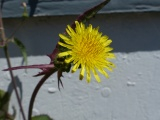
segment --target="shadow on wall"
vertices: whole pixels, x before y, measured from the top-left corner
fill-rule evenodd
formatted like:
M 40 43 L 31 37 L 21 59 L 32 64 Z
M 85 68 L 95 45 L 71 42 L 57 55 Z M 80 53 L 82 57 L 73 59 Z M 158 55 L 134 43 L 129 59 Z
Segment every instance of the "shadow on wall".
M 38 0 L 28 0 L 28 3 L 30 7 L 30 11 L 29 15 L 31 18 L 34 14 L 38 3 Z
M 154 13 L 156 12 L 152 13 L 129 13 L 117 14 L 119 13 L 111 14 L 104 14 L 98 15 L 90 21 L 89 22 L 93 24 L 94 27 L 100 26 L 100 31 L 107 35 L 113 40 L 112 47 L 114 48 L 114 52 L 126 52 L 149 51 L 160 50 L 160 13 Z M 50 54 L 56 45 L 58 40 L 59 40 L 58 34 L 63 32 L 65 29 L 66 25 L 73 23 L 71 22 L 78 16 L 56 16 L 52 17 L 43 17 L 31 18 L 26 21 L 25 25 L 21 27 L 21 29 L 14 35 L 18 38 L 23 42 L 27 49 L 28 55 L 43 55 Z M 5 29 L 8 36 L 13 30 L 14 30 L 16 26 L 20 21 L 19 19 L 5 19 L 4 21 L 5 25 Z M 21 56 L 21 53 L 20 53 L 18 48 L 13 45 L 12 45 L 8 48 L 10 49 L 10 53 L 12 57 Z M 4 57 L 4 56 L 1 49 L 0 53 L 0 57 Z
M 113 40 L 113 47 L 115 50 L 115 52 L 128 52 L 145 51 L 149 51 L 160 50 L 160 12 L 158 13 L 132 13 L 120 14 L 106 15 L 104 19 L 107 21 L 106 26 L 102 26 L 102 31 L 106 31 L 106 32 Z
M 3 3 L 4 5 L 5 0 L 1 0 L 0 4 L 2 5 L 0 7 L 3 8 Z

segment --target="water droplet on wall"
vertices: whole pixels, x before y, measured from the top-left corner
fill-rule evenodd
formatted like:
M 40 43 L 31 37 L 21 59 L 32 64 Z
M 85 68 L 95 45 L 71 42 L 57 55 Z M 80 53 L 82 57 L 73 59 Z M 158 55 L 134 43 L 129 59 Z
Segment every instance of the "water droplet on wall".
M 22 74 L 25 78 L 27 75 L 27 73 L 25 72 Z
M 102 89 L 101 92 L 102 97 L 106 97 L 105 98 L 109 97 L 111 93 L 111 89 L 107 87 L 106 87 Z
M 33 107 L 32 114 L 34 116 L 41 114 L 40 113 L 38 109 L 34 108 Z
M 154 54 L 153 57 L 159 59 L 160 59 L 160 54 Z
M 135 86 L 136 84 L 136 82 L 132 82 L 128 81 L 127 84 L 127 86 Z
M 72 74 L 68 74 L 68 78 L 71 78 L 72 76 Z
M 138 76 L 142 76 L 142 73 L 140 72 L 139 71 Z
M 55 80 L 53 77 L 51 77 L 43 84 L 52 84 Z
M 53 83 L 54 82 L 56 81 L 55 78 L 51 78 Z
M 96 86 L 95 89 L 98 90 L 101 88 L 98 86 Z
M 123 55 L 122 59 L 125 60 L 127 59 L 127 55 Z
M 54 93 L 58 90 L 57 89 L 53 87 L 49 87 L 51 88 L 48 88 L 48 93 Z

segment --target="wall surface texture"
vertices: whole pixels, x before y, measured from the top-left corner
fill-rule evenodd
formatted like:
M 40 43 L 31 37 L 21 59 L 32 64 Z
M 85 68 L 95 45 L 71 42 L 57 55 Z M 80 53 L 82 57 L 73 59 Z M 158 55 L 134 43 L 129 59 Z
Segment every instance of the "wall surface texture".
M 80 14 L 84 11 L 106 0 L 0 0 L 0 4 L 2 8 L 3 16 L 4 18 L 13 17 L 21 17 L 23 13 L 24 9 L 22 5 L 22 2 L 25 2 L 27 6 L 27 8 L 26 8 L 29 14 L 29 16 L 45 16 L 64 15 L 75 15 Z M 136 12 L 146 12 L 151 11 L 153 12 L 160 11 L 160 1 L 158 0 L 108 0 L 106 1 L 111 1 L 100 11 L 98 12 L 103 13 L 110 13 Z M 10 7 L 13 6 L 15 7 Z
M 120 14 L 104 14 L 98 15 L 89 22 L 93 24 L 94 27 L 100 26 L 100 31 L 109 36 L 113 41 L 112 46 L 117 57 L 113 62 L 114 62 L 117 66 L 111 74 L 109 71 L 110 78 L 106 79 L 104 76 L 100 75 L 102 82 L 98 84 L 93 76 L 91 83 L 88 84 L 85 80 L 79 82 L 79 71 L 73 74 L 71 73 L 64 73 L 62 80 L 65 88 L 58 91 L 56 74 L 50 77 L 45 83 L 38 94 L 33 111 L 33 115 L 44 114 L 48 114 L 55 120 L 160 120 L 160 45 L 160 13 L 126 13 Z M 42 64 L 49 63 L 49 58 L 45 54 L 51 53 L 55 46 L 58 40 L 58 34 L 63 32 L 66 25 L 72 23 L 76 16 L 57 16 L 53 17 L 41 17 L 28 19 L 22 27 L 16 32 L 15 36 L 25 44 L 29 56 L 28 60 L 28 64 Z M 40 71 L 36 69 L 29 69 L 26 74 L 24 70 L 13 71 L 16 77 L 19 90 L 22 96 L 22 102 L 25 111 L 27 114 L 30 97 L 34 88 L 41 77 L 31 77 Z M 15 66 L 21 65 L 22 61 L 21 53 L 19 51 L 13 44 L 9 48 L 13 67 Z M 12 87 L 8 86 L 11 81 L 8 72 L 0 71 L 0 89 L 8 90 L 11 91 Z M 4 19 L 4 24 L 7 36 L 9 36 L 16 27 L 21 21 L 20 19 Z M 7 68 L 6 61 L 4 57 L 2 49 L 0 52 L 0 70 Z M 10 113 L 12 113 L 12 105 L 18 110 L 18 107 L 14 91 L 12 94 L 12 99 L 10 105 Z M 17 111 L 17 120 L 22 120 L 18 111 Z

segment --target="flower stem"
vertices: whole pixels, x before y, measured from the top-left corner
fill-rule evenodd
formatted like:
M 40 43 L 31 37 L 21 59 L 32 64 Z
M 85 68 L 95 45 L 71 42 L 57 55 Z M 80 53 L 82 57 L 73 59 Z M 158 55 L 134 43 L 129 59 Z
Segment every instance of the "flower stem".
M 14 77 L 12 70 L 9 70 L 12 81 L 12 82 L 15 92 L 17 99 L 20 109 L 23 119 L 24 120 L 26 120 L 23 108 L 21 102 L 18 92 L 16 83 Z M 9 58 L 8 47 L 6 46 L 5 45 L 4 50 L 7 62 L 9 68 L 11 68 L 11 63 Z
M 20 109 L 23 119 L 24 120 L 26 120 L 25 116 L 21 102 L 18 92 L 16 83 L 14 77 L 12 70 L 8 70 L 10 71 L 11 81 L 12 79 L 12 84 L 14 88 L 16 95 L 16 96 Z M 2 41 L 6 41 L 5 33 L 3 25 L 2 17 L 1 12 L 1 8 L 0 10 L 0 36 L 2 40 Z M 4 51 L 7 62 L 9 68 L 11 68 L 11 64 L 9 55 L 8 50 L 7 44 L 6 46 L 5 44 Z
M 35 99 L 37 94 L 39 90 L 43 84 L 53 73 L 57 71 L 57 69 L 53 68 L 54 69 L 50 69 L 52 70 L 48 73 L 44 75 L 35 88 L 32 94 L 29 105 L 28 114 L 28 120 L 31 120 L 32 115 L 32 111 Z

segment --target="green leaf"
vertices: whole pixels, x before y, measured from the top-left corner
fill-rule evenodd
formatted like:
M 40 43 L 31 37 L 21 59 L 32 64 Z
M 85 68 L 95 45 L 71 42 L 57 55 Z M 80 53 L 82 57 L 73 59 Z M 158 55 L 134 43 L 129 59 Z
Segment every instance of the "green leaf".
M 27 58 L 27 54 L 26 49 L 22 42 L 16 38 L 15 38 L 11 41 L 14 43 L 18 46 L 21 51 L 21 53 L 22 53 L 25 64 L 26 66 L 28 63 Z
M 8 113 L 8 109 L 10 100 L 10 95 L 11 97 L 10 93 L 4 91 L 0 89 L 0 120 L 14 120 L 16 113 L 16 111 L 14 107 L 13 108 L 14 114 L 12 115 Z
M 32 117 L 32 120 L 54 120 L 52 119 L 47 115 L 40 115 Z
M 7 111 L 8 111 L 8 109 L 10 98 L 10 94 L 9 93 L 2 90 L 0 90 L 0 110 Z
M 8 112 L 2 111 L 0 109 L 0 120 L 14 120 L 15 117 L 7 113 Z

